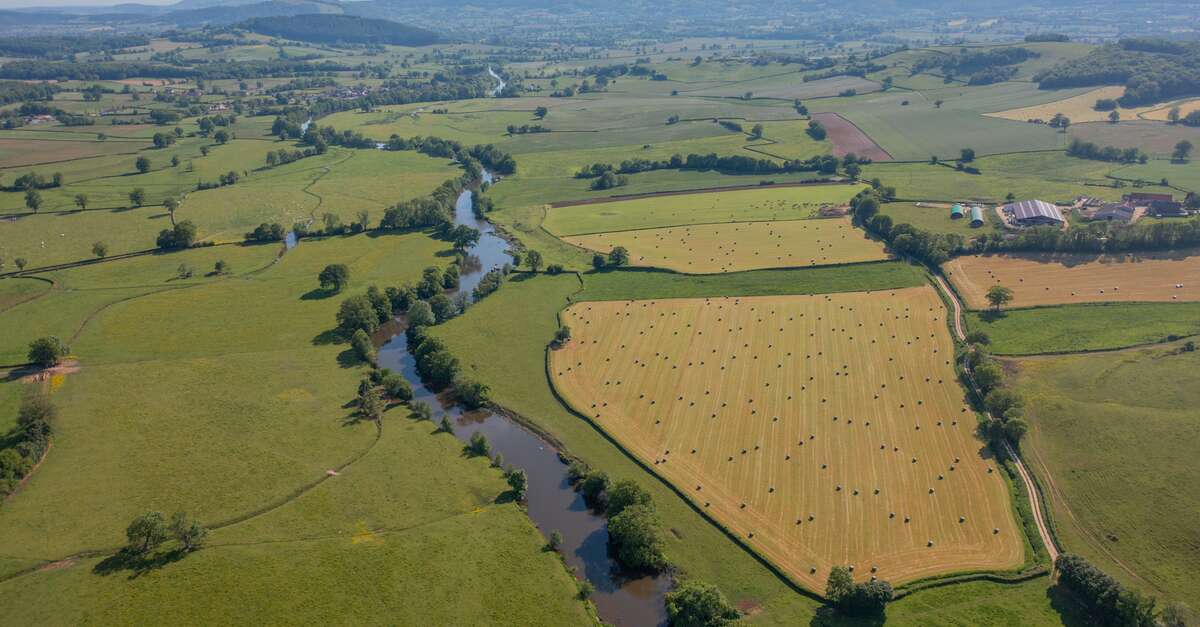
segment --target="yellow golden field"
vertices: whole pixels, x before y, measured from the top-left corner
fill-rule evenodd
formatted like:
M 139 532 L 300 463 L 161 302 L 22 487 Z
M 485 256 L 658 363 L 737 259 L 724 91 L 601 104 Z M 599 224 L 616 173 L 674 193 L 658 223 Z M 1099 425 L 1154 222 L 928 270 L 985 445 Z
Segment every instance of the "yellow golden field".
M 988 116 L 1020 121 L 1032 119 L 1040 119 L 1048 121 L 1057 113 L 1061 113 L 1069 118 L 1074 123 L 1108 121 L 1111 111 L 1098 111 L 1093 108 L 1098 99 L 1117 99 L 1123 95 L 1125 88 L 1121 86 L 1108 86 L 1094 89 L 1079 95 L 1048 103 L 984 114 Z M 1200 101 L 1182 101 L 1168 105 L 1157 104 L 1143 107 L 1128 108 L 1120 107 L 1117 110 L 1122 120 L 1132 120 L 1140 118 L 1166 120 L 1167 113 L 1172 106 L 1180 104 L 1183 116 Z
M 721 523 L 803 585 L 820 591 L 833 565 L 851 565 L 860 581 L 873 575 L 896 584 L 952 571 L 1006 569 L 1024 563 L 1024 543 L 1014 517 L 1007 486 L 975 433 L 976 417 L 967 407 L 952 364 L 954 350 L 946 325 L 944 306 L 930 286 L 882 292 L 803 296 L 588 302 L 571 305 L 561 315 L 574 334 L 568 345 L 551 352 L 549 367 L 559 394 Z
M 815 219 L 709 224 L 567 236 L 562 239 L 577 246 L 605 253 L 620 245 L 630 252 L 630 265 L 656 267 L 696 274 L 707 274 L 779 267 L 815 266 L 881 260 L 888 257 L 882 245 L 851 225 L 849 218 Z
M 1045 253 L 969 256 L 955 258 L 944 265 L 944 271 L 971 309 L 987 309 L 986 293 L 994 284 L 1011 288 L 1015 296 L 1009 306 L 1017 307 L 1088 302 L 1153 301 L 1179 302 L 1200 300 L 1200 250 L 1103 256 L 1076 254 L 1051 254 Z

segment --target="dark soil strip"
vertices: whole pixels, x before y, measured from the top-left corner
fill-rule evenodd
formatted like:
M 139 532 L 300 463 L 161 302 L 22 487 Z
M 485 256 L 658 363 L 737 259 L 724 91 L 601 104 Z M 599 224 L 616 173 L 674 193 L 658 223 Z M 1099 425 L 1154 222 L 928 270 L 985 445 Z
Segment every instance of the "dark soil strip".
M 817 113 L 811 117 L 824 125 L 828 133 L 829 140 L 833 143 L 835 156 L 842 157 L 849 153 L 853 153 L 860 157 L 867 157 L 876 162 L 892 160 L 892 156 L 854 124 L 837 113 Z
M 767 185 L 753 184 L 704 188 L 694 188 L 681 190 L 607 196 L 600 198 L 556 202 L 550 204 L 551 208 L 557 208 L 613 202 L 679 195 L 702 194 L 763 188 L 802 187 L 821 185 L 852 185 L 848 182 L 829 180 L 815 180 L 798 182 L 774 183 Z

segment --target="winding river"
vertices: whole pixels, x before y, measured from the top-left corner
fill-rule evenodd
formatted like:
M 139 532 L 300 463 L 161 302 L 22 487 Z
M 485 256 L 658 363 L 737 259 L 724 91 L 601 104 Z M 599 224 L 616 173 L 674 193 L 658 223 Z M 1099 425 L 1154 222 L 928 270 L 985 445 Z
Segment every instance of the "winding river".
M 495 72 L 491 66 L 486 69 L 490 76 L 497 80 L 499 84 L 492 90 L 491 95 L 496 98 L 503 90 L 507 84 L 500 75 Z
M 608 535 L 604 518 L 593 513 L 569 484 L 564 464 L 553 446 L 509 418 L 486 410 L 466 412 L 425 387 L 416 372 L 415 362 L 407 349 L 407 340 L 400 323 L 394 323 L 387 331 L 391 336 L 379 350 L 379 365 L 401 374 L 413 385 L 414 399 L 442 409 L 455 423 L 455 435 L 465 442 L 477 431 L 486 435 L 494 451 L 503 454 L 506 463 L 524 470 L 528 477 L 527 508 L 529 515 L 545 537 L 558 530 L 563 539 L 560 550 L 568 566 L 594 586 L 592 598 L 602 620 L 609 624 L 633 626 L 658 626 L 666 623 L 663 596 L 672 584 L 667 576 L 629 579 L 622 577 L 607 550 Z M 461 293 L 469 296 L 486 272 L 511 262 L 506 243 L 487 220 L 477 218 L 473 212 L 471 191 L 464 191 L 456 201 L 455 222 L 479 229 L 482 234 L 478 243 L 468 251 L 470 260 L 461 275 L 459 287 L 448 294 L 453 298 Z M 484 180 L 490 183 L 493 179 L 485 171 Z

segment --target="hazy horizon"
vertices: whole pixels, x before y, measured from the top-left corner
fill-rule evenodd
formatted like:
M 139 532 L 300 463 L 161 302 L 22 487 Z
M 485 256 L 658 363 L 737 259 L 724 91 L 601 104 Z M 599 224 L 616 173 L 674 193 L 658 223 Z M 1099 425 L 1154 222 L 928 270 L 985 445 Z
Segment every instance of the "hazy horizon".
M 33 9 L 47 7 L 80 6 L 114 6 L 118 4 L 126 4 L 133 3 L 151 5 L 167 5 L 175 3 L 179 0 L 132 0 L 128 2 L 116 2 L 112 0 L 42 0 L 36 3 L 32 3 L 27 0 L 0 0 L 0 9 Z

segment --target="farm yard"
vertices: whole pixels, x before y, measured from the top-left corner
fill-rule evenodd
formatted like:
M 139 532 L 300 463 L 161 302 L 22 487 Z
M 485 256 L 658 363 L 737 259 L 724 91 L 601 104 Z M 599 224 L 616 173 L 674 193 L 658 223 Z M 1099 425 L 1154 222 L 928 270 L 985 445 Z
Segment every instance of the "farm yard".
M 733 532 L 806 586 L 819 587 L 833 565 L 852 564 L 858 577 L 876 576 L 897 582 L 964 570 L 1001 570 L 1019 567 L 1026 557 L 1005 484 L 974 438 L 976 415 L 967 407 L 953 370 L 953 347 L 946 332 L 945 310 L 931 288 L 925 287 L 881 292 L 809 296 L 590 302 L 571 305 L 561 316 L 577 332 L 566 346 L 549 354 L 553 383 L 566 400 Z
M 946 273 L 971 309 L 984 309 L 989 306 L 984 294 L 994 285 L 1001 285 L 1013 291 L 1013 306 L 1022 307 L 1075 303 L 1156 301 L 1167 302 L 1200 301 L 1200 256 L 1185 251 L 1134 253 L 1110 256 L 1079 254 L 1019 254 L 963 256 L 946 263 Z
M 827 265 L 883 260 L 887 258 L 882 245 L 851 226 L 849 218 L 814 218 L 810 219 L 767 222 L 737 222 L 623 231 L 563 237 L 564 241 L 580 247 L 605 253 L 622 246 L 629 252 L 631 265 L 664 268 L 686 273 L 705 274 L 767 268 Z

